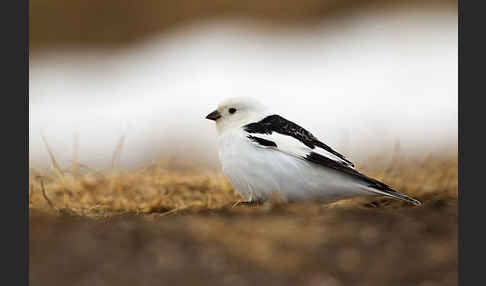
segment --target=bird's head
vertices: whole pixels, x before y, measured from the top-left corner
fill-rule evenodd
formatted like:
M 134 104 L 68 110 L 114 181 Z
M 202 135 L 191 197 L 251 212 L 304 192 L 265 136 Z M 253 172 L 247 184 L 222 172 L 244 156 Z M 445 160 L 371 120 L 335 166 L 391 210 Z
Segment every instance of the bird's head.
M 225 100 L 218 105 L 217 109 L 206 116 L 206 119 L 214 120 L 216 123 L 217 129 L 220 134 L 228 130 L 241 127 L 245 125 L 262 119 L 266 113 L 266 107 L 259 102 L 252 98 L 246 97 L 237 97 L 233 98 L 229 98 Z

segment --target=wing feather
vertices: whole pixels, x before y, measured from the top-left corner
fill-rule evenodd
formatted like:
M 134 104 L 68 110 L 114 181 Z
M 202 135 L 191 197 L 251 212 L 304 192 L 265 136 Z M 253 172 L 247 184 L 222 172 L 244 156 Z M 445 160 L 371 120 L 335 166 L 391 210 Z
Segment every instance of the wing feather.
M 315 138 L 312 134 L 296 124 L 289 121 L 277 115 L 271 115 L 258 122 L 249 124 L 243 127 L 249 141 L 254 144 L 262 148 L 271 148 L 325 167 L 333 169 L 346 174 L 359 180 L 371 189 L 370 191 L 410 202 L 416 205 L 420 205 L 419 201 L 398 192 L 392 189 L 387 185 L 363 174 L 354 169 L 354 164 L 346 159 L 346 158 Z
M 313 152 L 330 159 L 338 163 L 347 167 L 354 168 L 354 164 L 350 161 L 327 145 L 320 141 L 313 135 L 311 133 L 300 126 L 278 115 L 270 115 L 258 122 L 252 123 L 245 126 L 242 128 L 249 134 L 248 137 L 251 141 L 264 147 L 267 147 L 257 141 L 262 140 L 273 142 L 277 146 L 272 146 L 283 152 L 300 157 L 304 159 Z

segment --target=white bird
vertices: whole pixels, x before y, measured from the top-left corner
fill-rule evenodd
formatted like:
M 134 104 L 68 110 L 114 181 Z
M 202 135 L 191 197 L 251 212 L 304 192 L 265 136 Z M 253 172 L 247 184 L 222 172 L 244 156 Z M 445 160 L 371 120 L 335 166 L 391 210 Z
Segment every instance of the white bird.
M 243 198 L 248 203 L 265 201 L 274 192 L 278 193 L 287 202 L 314 199 L 329 202 L 357 196 L 375 195 L 382 195 L 406 201 L 416 205 L 421 205 L 419 201 L 394 190 L 385 184 L 358 172 L 354 168 L 354 164 L 330 147 L 323 143 L 302 127 L 276 114 L 272 113 L 263 105 L 254 99 L 246 97 L 229 98 L 222 102 L 215 111 L 205 117 L 216 122 L 218 137 L 219 156 L 223 171 L 229 179 L 233 187 Z

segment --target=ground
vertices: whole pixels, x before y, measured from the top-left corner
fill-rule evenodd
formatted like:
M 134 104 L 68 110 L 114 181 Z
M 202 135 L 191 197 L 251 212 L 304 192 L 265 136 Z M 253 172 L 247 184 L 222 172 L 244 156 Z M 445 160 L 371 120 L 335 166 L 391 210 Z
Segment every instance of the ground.
M 185 170 L 168 170 L 160 163 L 145 166 L 136 170 L 103 172 L 86 170 L 75 164 L 68 170 L 62 170 L 56 163 L 52 172 L 30 169 L 30 285 L 335 285 L 457 285 L 457 156 L 442 156 L 415 158 L 394 158 L 385 165 L 373 159 L 358 169 L 423 202 L 419 207 L 384 197 L 354 199 L 328 204 L 317 202 L 285 204 L 275 198 L 262 205 L 235 205 L 239 198 L 225 177 L 217 171 Z

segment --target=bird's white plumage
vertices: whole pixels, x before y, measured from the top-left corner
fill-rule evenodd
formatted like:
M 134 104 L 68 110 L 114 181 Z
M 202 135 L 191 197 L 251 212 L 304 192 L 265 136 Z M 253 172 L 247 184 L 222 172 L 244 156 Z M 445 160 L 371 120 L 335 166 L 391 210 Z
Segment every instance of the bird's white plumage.
M 362 175 L 354 170 L 352 163 L 318 146 L 316 144 L 330 149 L 321 142 L 316 143 L 316 138 L 311 134 L 297 125 L 271 113 L 262 105 L 253 99 L 245 98 L 232 98 L 225 101 L 219 105 L 217 109 L 206 117 L 217 122 L 219 156 L 223 170 L 231 182 L 236 191 L 247 201 L 264 200 L 275 192 L 288 201 L 294 201 L 312 199 L 331 201 L 357 196 L 370 195 L 385 195 L 399 199 L 405 200 L 418 205 L 420 202 L 389 189 L 386 185 Z M 249 129 L 250 124 L 258 126 Z M 321 163 L 313 162 L 313 158 Z
M 274 148 L 262 148 L 248 140 L 246 132 L 239 128 L 225 132 L 218 137 L 219 151 L 219 156 L 224 173 L 227 175 L 236 191 L 247 201 L 258 200 L 264 200 L 274 192 L 278 193 L 285 199 L 292 201 L 316 198 L 331 201 L 359 195 L 373 194 L 368 192 L 358 182 L 354 182 L 344 175 L 335 170 L 316 167 L 315 164 L 280 151 Z

